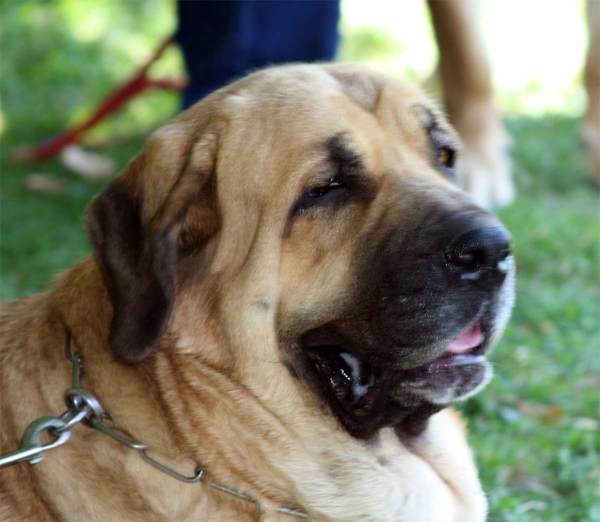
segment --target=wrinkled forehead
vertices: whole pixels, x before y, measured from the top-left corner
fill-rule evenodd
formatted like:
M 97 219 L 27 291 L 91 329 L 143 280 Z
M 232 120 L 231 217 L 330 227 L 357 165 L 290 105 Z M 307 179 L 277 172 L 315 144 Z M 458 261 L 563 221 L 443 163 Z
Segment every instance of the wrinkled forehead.
M 423 106 L 437 113 L 420 91 L 397 80 L 360 68 L 341 65 L 324 65 L 320 66 L 297 66 L 279 67 L 258 72 L 233 85 L 229 103 L 229 113 L 234 118 L 245 117 L 262 126 L 267 132 L 271 125 L 285 125 L 277 131 L 307 129 L 313 134 L 332 127 L 357 123 L 363 120 L 379 120 L 383 126 L 393 121 L 397 124 L 419 121 L 420 115 L 410 110 L 415 106 Z
M 327 159 L 332 139 L 341 135 L 368 161 L 381 162 L 397 149 L 423 146 L 426 139 L 423 130 L 434 120 L 445 126 L 435 109 L 419 91 L 396 80 L 360 69 L 341 65 L 322 66 L 299 66 L 281 67 L 260 71 L 233 85 L 226 99 L 226 110 L 230 123 L 225 150 L 236 151 L 235 157 L 230 154 L 227 163 L 231 171 L 239 171 L 242 162 L 250 160 L 253 168 L 245 172 L 244 190 L 250 190 L 250 185 L 257 183 L 258 190 L 264 191 L 264 182 L 284 183 L 292 170 L 299 183 L 304 173 Z

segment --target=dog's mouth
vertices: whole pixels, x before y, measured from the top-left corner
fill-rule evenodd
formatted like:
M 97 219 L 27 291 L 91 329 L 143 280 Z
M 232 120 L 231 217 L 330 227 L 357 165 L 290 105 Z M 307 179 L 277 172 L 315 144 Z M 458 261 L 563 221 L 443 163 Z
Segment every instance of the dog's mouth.
M 349 414 L 356 418 L 364 418 L 370 416 L 380 401 L 383 395 L 382 391 L 386 388 L 388 379 L 383 377 L 383 371 L 334 346 L 325 346 L 313 349 L 308 352 L 324 384 L 340 406 Z
M 484 354 L 487 338 L 485 329 L 481 323 L 477 323 L 465 329 L 449 344 L 441 355 L 421 365 L 403 370 L 395 370 L 383 367 L 377 367 L 334 344 L 320 344 L 319 336 L 312 340 L 310 336 L 305 338 L 304 347 L 326 390 L 337 406 L 356 421 L 363 423 L 379 422 L 390 406 L 390 402 L 402 407 L 408 398 L 412 407 L 419 396 L 426 402 L 441 404 L 454 401 L 472 393 L 484 384 L 487 364 Z

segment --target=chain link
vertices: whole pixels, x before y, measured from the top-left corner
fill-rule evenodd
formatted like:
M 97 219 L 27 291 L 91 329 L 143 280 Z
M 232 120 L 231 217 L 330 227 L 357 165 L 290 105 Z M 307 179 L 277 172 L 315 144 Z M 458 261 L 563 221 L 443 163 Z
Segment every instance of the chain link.
M 27 427 L 21 440 L 20 446 L 17 450 L 0 456 L 0 469 L 21 462 L 38 463 L 43 460 L 43 452 L 63 446 L 70 438 L 73 427 L 80 423 L 104 433 L 120 443 L 138 452 L 143 460 L 160 471 L 178 480 L 188 483 L 202 482 L 207 469 L 196 464 L 193 476 L 185 476 L 159 462 L 148 455 L 150 448 L 126 436 L 117 428 L 108 427 L 106 421 L 111 419 L 96 398 L 81 389 L 80 384 L 83 373 L 83 358 L 78 352 L 73 353 L 71 335 L 68 331 L 66 342 L 66 357 L 72 364 L 72 387 L 65 392 L 64 399 L 68 410 L 58 417 L 44 417 L 36 420 Z M 213 482 L 209 485 L 220 491 L 255 504 L 260 504 L 257 500 L 249 496 Z M 308 518 L 308 515 L 294 508 L 280 507 L 275 511 L 299 518 Z M 54 439 L 49 443 L 43 444 L 40 437 L 45 431 Z

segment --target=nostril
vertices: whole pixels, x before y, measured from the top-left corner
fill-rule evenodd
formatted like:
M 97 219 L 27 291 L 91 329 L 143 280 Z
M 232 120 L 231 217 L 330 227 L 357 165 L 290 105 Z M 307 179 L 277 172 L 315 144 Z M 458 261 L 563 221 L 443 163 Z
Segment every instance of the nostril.
M 459 269 L 464 274 L 471 274 L 484 269 L 505 273 L 507 272 L 507 259 L 510 255 L 510 238 L 508 232 L 501 225 L 470 230 L 461 234 L 452 240 L 445 250 L 446 262 L 453 267 Z
M 485 256 L 482 250 L 466 251 L 457 249 L 446 253 L 446 258 L 451 264 L 469 269 L 475 269 L 483 263 Z

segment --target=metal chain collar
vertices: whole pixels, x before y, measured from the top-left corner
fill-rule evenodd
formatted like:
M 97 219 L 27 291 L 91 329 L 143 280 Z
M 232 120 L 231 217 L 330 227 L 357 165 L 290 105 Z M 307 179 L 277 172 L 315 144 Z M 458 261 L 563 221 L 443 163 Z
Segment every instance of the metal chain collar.
M 160 471 L 178 480 L 188 483 L 202 482 L 207 469 L 199 465 L 195 466 L 194 475 L 190 477 L 181 474 L 148 456 L 149 447 L 123 435 L 118 429 L 107 425 L 113 421 L 96 398 L 79 388 L 83 369 L 83 360 L 80 354 L 72 351 L 71 335 L 69 331 L 66 342 L 66 355 L 72 364 L 72 387 L 66 391 L 64 397 L 67 409 L 60 417 L 42 417 L 32 422 L 26 429 L 22 437 L 19 449 L 0 456 L 0 468 L 27 461 L 31 464 L 36 464 L 42 461 L 44 452 L 60 447 L 70 440 L 72 427 L 80 423 L 97 430 L 111 437 L 118 442 L 138 452 L 145 461 Z M 256 499 L 221 485 L 211 482 L 210 486 L 220 491 L 258 505 L 260 503 Z M 308 518 L 308 515 L 296 509 L 285 507 L 278 507 L 277 512 L 300 518 Z M 42 443 L 41 436 L 45 431 L 54 439 L 48 443 Z

